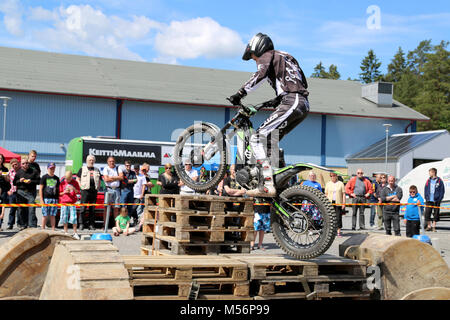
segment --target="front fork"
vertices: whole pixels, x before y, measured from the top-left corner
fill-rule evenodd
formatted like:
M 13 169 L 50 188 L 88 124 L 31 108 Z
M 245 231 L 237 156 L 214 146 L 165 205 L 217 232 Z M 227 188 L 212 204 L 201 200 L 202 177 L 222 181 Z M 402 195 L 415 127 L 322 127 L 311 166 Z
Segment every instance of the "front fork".
M 286 210 L 283 208 L 283 204 L 288 203 L 288 200 L 284 198 L 280 197 L 276 198 L 272 198 L 271 200 L 271 204 L 275 211 L 288 225 L 292 223 L 294 219 L 290 213 Z

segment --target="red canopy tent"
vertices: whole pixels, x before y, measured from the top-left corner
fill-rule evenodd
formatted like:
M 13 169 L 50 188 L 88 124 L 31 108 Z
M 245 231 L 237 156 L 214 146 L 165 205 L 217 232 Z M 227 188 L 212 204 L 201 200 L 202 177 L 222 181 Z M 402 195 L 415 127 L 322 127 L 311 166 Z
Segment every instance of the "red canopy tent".
M 5 163 L 9 163 L 11 159 L 16 158 L 19 162 L 19 164 L 21 160 L 21 156 L 8 150 L 1 147 L 0 148 L 0 154 L 2 154 L 3 155 L 5 159 Z

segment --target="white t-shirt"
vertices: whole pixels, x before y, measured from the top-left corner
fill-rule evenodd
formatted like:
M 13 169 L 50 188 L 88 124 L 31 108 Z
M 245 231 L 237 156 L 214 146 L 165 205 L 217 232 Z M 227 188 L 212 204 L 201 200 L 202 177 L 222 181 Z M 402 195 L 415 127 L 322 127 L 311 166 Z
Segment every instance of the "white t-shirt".
M 113 168 L 111 168 L 108 166 L 107 166 L 103 169 L 102 174 L 103 176 L 118 177 L 119 175 L 117 167 Z M 118 180 L 116 181 L 110 182 L 106 182 L 105 180 L 105 184 L 107 187 L 116 188 L 120 186 L 120 181 Z
M 189 170 L 191 171 L 186 171 L 186 172 L 189 176 L 192 180 L 193 179 L 197 177 L 198 177 L 198 172 L 194 169 Z M 180 192 L 194 192 L 194 190 L 185 185 L 183 185 L 182 187 L 181 185 Z
M 134 192 L 134 198 L 139 198 L 142 192 L 142 189 L 143 185 L 147 183 L 146 178 L 144 174 L 139 174 L 137 177 L 137 181 L 133 188 Z

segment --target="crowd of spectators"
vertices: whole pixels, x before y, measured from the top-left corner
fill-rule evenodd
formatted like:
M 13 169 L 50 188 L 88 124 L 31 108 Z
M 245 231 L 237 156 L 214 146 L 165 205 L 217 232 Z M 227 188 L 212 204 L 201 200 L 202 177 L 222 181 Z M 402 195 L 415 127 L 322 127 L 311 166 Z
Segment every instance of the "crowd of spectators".
M 345 213 L 346 197 L 352 199 L 352 231 L 356 231 L 356 224 L 359 216 L 359 230 L 366 230 L 364 213 L 366 208 L 365 204 L 370 203 L 370 227 L 385 231 L 387 235 L 391 235 L 393 230 L 395 235 L 400 236 L 400 201 L 403 196 L 403 190 L 398 186 L 395 176 L 378 173 L 372 180 L 365 176 L 362 169 L 358 169 L 355 176 L 351 177 L 344 187 L 343 183 L 337 179 L 336 173 L 330 172 L 331 180 L 325 186 L 324 193 L 334 206 L 337 218 L 337 233 L 338 237 L 342 236 L 342 217 Z M 406 237 L 412 237 L 420 234 L 421 217 L 424 213 L 425 231 L 436 231 L 436 222 L 439 221 L 440 205 L 445 193 L 443 180 L 438 177 L 436 168 L 430 168 L 429 173 L 430 178 L 426 181 L 423 198 L 414 184 L 409 187 L 409 197 L 404 208 L 404 217 L 403 222 L 406 227 Z M 316 180 L 316 174 L 311 171 L 307 179 L 300 184 L 315 188 L 322 191 L 321 185 Z
M 78 202 L 89 204 L 96 204 L 101 185 L 105 186 L 105 203 L 114 204 L 113 218 L 116 223 L 114 230 L 115 235 L 123 234 L 127 235 L 140 230 L 143 224 L 144 197 L 154 186 L 149 177 L 150 166 L 146 163 L 132 165 L 130 161 L 125 161 L 123 166 L 117 166 L 114 157 L 107 158 L 107 166 L 101 171 L 95 165 L 96 158 L 91 155 L 87 156 L 85 164 L 81 167 L 75 176 L 68 170 L 61 179 L 55 175 L 55 163 L 48 163 L 46 173 L 41 176 L 41 169 L 36 161 L 37 153 L 34 149 L 20 160 L 10 159 L 10 169 L 4 166 L 5 158 L 0 153 L 0 203 L 35 204 L 38 191 L 40 204 L 74 204 Z M 365 230 L 365 204 L 370 202 L 370 227 L 385 230 L 387 234 L 400 235 L 400 202 L 404 192 L 396 183 L 396 177 L 383 174 L 375 174 L 373 181 L 366 177 L 362 169 L 358 169 L 356 173 L 345 185 L 334 171 L 330 173 L 330 181 L 322 188 L 313 170 L 302 184 L 322 191 L 334 206 L 337 218 L 337 236 L 342 236 L 342 217 L 346 211 L 346 195 L 352 200 L 353 207 L 352 212 L 352 230 L 356 230 L 356 224 L 359 216 L 359 230 Z M 437 170 L 433 168 L 429 170 L 429 179 L 426 181 L 423 198 L 414 185 L 410 186 L 408 198 L 403 222 L 406 226 L 406 236 L 411 237 L 420 233 L 420 219 L 424 212 L 426 231 L 436 231 L 436 223 L 439 219 L 439 207 L 445 192 L 443 180 L 437 176 Z M 59 223 L 68 233 L 68 224 L 73 226 L 74 238 L 79 239 L 77 228 L 95 230 L 95 206 L 82 206 L 77 214 L 76 206 L 61 206 Z M 169 163 L 164 166 L 164 172 L 159 175 L 157 182 L 161 194 L 196 194 L 194 190 L 185 185 L 175 172 L 173 166 Z M 12 230 L 16 221 L 18 229 L 37 228 L 36 207 L 10 207 L 6 229 Z M 232 165 L 216 188 L 207 191 L 206 194 L 236 197 L 245 196 L 245 190 L 236 183 L 236 166 Z M 259 239 L 257 248 L 252 242 L 252 248 L 264 249 L 262 244 L 264 233 L 270 232 L 270 206 L 264 205 L 265 201 L 255 198 L 255 210 L 254 227 Z M 45 230 L 48 220 L 53 231 L 56 227 L 56 219 L 58 208 L 42 206 L 42 226 Z M 199 174 L 188 160 L 184 165 L 186 175 L 195 181 L 206 179 L 208 173 L 203 167 Z M 2 207 L 0 218 L 0 229 L 5 218 L 6 208 Z M 103 214 L 103 224 L 106 224 L 106 205 Z

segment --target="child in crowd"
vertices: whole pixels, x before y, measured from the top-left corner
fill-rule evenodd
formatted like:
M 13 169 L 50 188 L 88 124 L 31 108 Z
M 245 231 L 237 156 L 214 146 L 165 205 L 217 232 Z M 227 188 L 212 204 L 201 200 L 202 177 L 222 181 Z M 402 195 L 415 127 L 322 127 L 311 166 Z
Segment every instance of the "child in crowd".
M 128 211 L 126 207 L 122 207 L 120 210 L 120 215 L 117 216 L 115 220 L 116 220 L 116 225 L 113 229 L 113 232 L 114 236 L 119 236 L 121 232 L 122 233 L 127 236 L 135 232 L 135 228 L 130 228 L 130 218 L 128 215 Z
M 255 198 L 255 203 L 254 210 L 255 212 L 254 219 L 255 241 L 251 241 L 251 246 L 252 250 L 259 249 L 265 251 L 265 247 L 263 247 L 263 240 L 265 232 L 270 232 L 270 204 L 267 205 L 265 199 Z M 254 245 L 256 240 L 256 235 L 259 235 L 259 242 L 257 247 Z
M 409 189 L 410 196 L 408 200 L 408 205 L 406 205 L 406 210 L 404 216 L 404 222 L 406 225 L 406 237 L 412 237 L 415 235 L 420 235 L 420 224 L 421 216 L 423 213 L 423 207 L 419 207 L 418 205 L 423 205 L 425 202 L 422 196 L 418 192 L 416 185 L 411 185 Z
M 80 192 L 80 187 L 78 183 L 75 179 L 72 179 L 72 171 L 66 171 L 65 175 L 65 179 L 62 179 L 59 190 L 60 194 L 60 204 L 75 204 L 77 201 L 77 196 Z M 60 219 L 64 226 L 64 231 L 66 235 L 68 232 L 68 223 L 72 223 L 74 233 L 73 238 L 79 241 L 80 237 L 77 233 L 77 214 L 75 206 L 62 206 Z
M 56 166 L 55 163 L 49 163 L 47 167 L 48 173 L 44 175 L 41 179 L 39 192 L 41 204 L 57 204 L 59 197 L 59 191 L 60 181 L 59 177 L 55 175 L 55 170 Z M 42 206 L 42 229 L 45 229 L 48 216 L 50 219 L 51 227 L 54 232 L 55 228 L 55 219 L 57 212 L 58 207 L 50 207 Z

